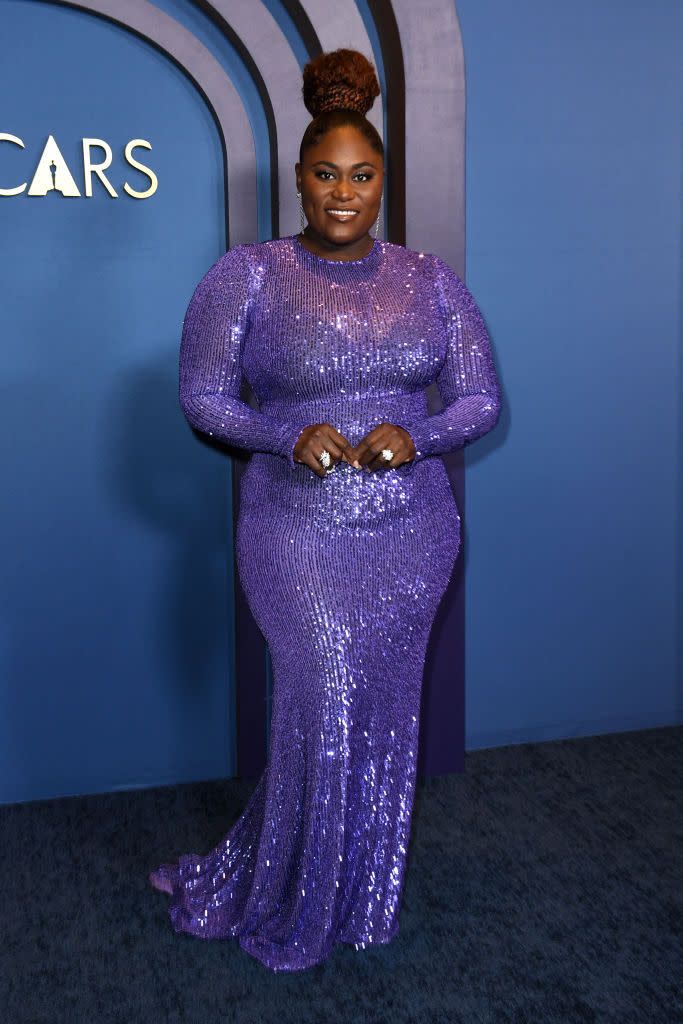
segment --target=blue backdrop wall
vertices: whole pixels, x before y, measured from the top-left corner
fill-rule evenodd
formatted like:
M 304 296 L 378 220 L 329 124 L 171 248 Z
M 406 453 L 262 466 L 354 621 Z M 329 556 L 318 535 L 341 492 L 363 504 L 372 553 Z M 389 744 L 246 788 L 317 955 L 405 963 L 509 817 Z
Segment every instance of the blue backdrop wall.
M 152 138 L 155 150 L 140 160 L 165 169 L 164 185 L 152 201 L 112 200 L 101 188 L 88 200 L 0 199 L 0 269 L 3 343 L 0 350 L 3 576 L 0 603 L 0 801 L 14 801 L 230 775 L 234 764 L 232 600 L 232 498 L 226 457 L 196 442 L 177 407 L 177 348 L 182 317 L 195 282 L 224 249 L 220 142 L 203 100 L 181 71 L 141 40 L 112 24 L 78 11 L 29 0 L 1 0 L 5 44 L 0 72 L 0 131 L 21 136 L 26 149 L 0 145 L 0 187 L 30 178 L 47 135 L 54 134 L 72 170 L 80 168 L 82 136 L 106 138 L 118 155 L 131 137 Z M 555 6 L 458 0 L 467 74 L 467 279 L 491 330 L 506 401 L 498 429 L 466 453 L 466 719 L 468 748 L 681 722 L 681 548 L 681 71 L 676 44 L 683 28 L 683 9 L 671 0 Z M 231 71 L 249 111 L 257 146 L 264 147 L 265 128 L 234 55 L 199 23 L 192 28 Z M 109 176 L 121 196 L 124 179 L 142 190 L 148 181 L 115 156 Z M 179 19 L 197 17 L 171 1 L 159 5 Z M 60 38 L 60 66 L 54 67 L 54 39 Z
M 536 0 L 513 4 L 458 0 L 467 72 L 467 281 L 484 310 L 495 344 L 507 397 L 500 437 L 490 436 L 467 452 L 466 738 L 470 747 L 664 725 L 681 720 L 683 679 L 677 636 L 681 626 L 681 328 L 682 66 L 683 5 L 667 0 L 548 5 Z
M 3 459 L 2 706 L 0 710 L 0 783 L 4 801 L 215 777 L 232 772 L 232 638 L 225 626 L 232 622 L 232 529 L 230 477 L 225 456 L 196 442 L 177 405 L 177 352 L 181 324 L 192 287 L 225 247 L 220 145 L 212 118 L 200 96 L 178 69 L 152 47 L 118 26 L 78 11 L 39 3 L 4 3 L 5 46 L 0 71 L 0 94 L 6 98 L 0 130 L 20 136 L 26 149 L 0 145 L 2 187 L 31 178 L 47 136 L 53 133 L 77 181 L 82 179 L 81 137 L 107 140 L 116 154 L 108 175 L 120 199 L 95 186 L 92 199 L 8 197 L 0 201 L 3 328 L 0 413 Z M 121 159 L 122 148 L 132 137 L 152 140 L 153 151 L 137 150 L 138 159 L 165 175 L 153 200 L 133 201 L 121 190 L 124 181 L 143 191 L 150 182 Z M 54 39 L 60 39 L 59 67 L 54 66 Z

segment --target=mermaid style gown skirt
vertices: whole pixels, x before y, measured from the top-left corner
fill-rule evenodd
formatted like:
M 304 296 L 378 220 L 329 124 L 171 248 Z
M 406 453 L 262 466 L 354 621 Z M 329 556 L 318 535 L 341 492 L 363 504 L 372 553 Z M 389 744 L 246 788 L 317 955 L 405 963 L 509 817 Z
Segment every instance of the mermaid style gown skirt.
M 151 872 L 150 883 L 170 895 L 169 912 L 174 930 L 205 938 L 237 938 L 241 947 L 272 970 L 298 971 L 325 961 L 338 941 L 361 947 L 390 942 L 398 930 L 415 782 L 421 689 L 429 634 L 460 548 L 460 518 L 440 455 L 471 442 L 495 425 L 500 405 L 498 382 L 484 321 L 464 282 L 439 258 L 376 239 L 365 258 L 335 262 L 308 252 L 295 235 L 267 242 L 236 246 L 221 257 L 198 283 L 185 316 L 180 355 L 180 402 L 190 424 L 213 437 L 254 452 L 243 477 L 236 540 L 237 567 L 252 613 L 268 644 L 273 666 L 273 705 L 268 762 L 240 818 L 208 854 L 185 854 Z M 324 479 L 292 457 L 302 427 L 329 421 L 355 445 L 375 426 L 385 421 L 406 427 L 418 451 L 411 464 L 368 473 L 341 462 Z M 425 388 L 436 380 L 445 407 L 428 417 Z M 260 403 L 258 412 L 238 399 L 244 373 Z

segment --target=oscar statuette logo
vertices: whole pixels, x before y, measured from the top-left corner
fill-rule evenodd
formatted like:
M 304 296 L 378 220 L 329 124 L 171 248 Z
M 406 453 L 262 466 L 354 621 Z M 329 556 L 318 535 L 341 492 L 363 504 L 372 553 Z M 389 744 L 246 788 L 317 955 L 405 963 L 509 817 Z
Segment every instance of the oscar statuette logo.
M 10 197 L 25 194 L 29 196 L 44 197 L 50 192 L 56 192 L 65 197 L 82 197 L 82 193 L 53 135 L 50 135 L 41 154 L 29 186 L 27 181 L 12 187 L 0 187 L 0 197 Z M 83 184 L 85 197 L 93 197 L 93 176 L 97 177 L 112 199 L 120 197 L 104 172 L 112 164 L 113 152 L 110 146 L 105 140 L 93 138 L 82 138 L 82 162 Z M 137 148 L 152 149 L 151 143 L 143 139 L 132 139 L 124 147 L 124 157 L 128 164 L 148 177 L 151 185 L 144 191 L 137 191 L 125 181 L 122 186 L 124 193 L 135 199 L 148 199 L 157 191 L 158 179 L 154 172 L 135 158 L 132 152 Z M 9 143 L 24 149 L 25 145 L 21 138 L 12 134 L 0 132 L 0 142 Z M 104 150 L 104 157 L 98 161 L 92 151 L 98 148 Z

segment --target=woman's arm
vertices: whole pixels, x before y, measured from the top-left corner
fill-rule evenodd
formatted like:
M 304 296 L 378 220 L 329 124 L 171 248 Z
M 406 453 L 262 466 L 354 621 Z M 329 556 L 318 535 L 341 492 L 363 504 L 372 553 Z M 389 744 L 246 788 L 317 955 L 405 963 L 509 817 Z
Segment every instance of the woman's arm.
M 258 280 L 251 270 L 244 246 L 236 246 L 223 255 L 207 272 L 196 287 L 184 318 L 179 363 L 179 397 L 182 410 L 192 427 L 229 444 L 250 451 L 265 452 L 282 456 L 294 467 L 293 449 L 303 427 L 275 419 L 252 408 L 239 398 L 242 375 L 242 343 L 248 323 L 249 309 L 258 288 Z
M 427 456 L 445 454 L 465 446 L 489 431 L 497 422 L 501 405 L 500 389 L 487 330 L 476 302 L 464 283 L 440 257 L 432 256 L 436 286 L 447 335 L 446 358 L 437 378 L 437 385 L 445 407 L 441 412 L 426 417 L 409 430 L 416 448 L 413 463 Z

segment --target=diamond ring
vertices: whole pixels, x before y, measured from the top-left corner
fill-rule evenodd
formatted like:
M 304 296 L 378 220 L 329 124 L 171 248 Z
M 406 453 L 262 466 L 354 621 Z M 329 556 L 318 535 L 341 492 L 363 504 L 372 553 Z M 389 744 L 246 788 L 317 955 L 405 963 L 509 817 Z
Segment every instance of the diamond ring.
M 334 465 L 330 466 L 331 460 L 331 456 L 328 450 L 324 449 L 319 456 L 318 459 L 326 470 L 326 474 L 333 472 L 336 467 Z

